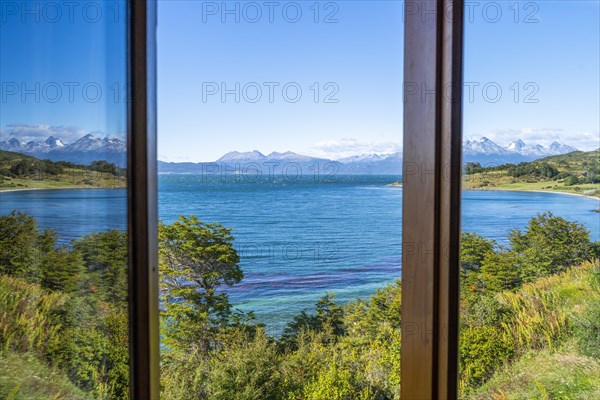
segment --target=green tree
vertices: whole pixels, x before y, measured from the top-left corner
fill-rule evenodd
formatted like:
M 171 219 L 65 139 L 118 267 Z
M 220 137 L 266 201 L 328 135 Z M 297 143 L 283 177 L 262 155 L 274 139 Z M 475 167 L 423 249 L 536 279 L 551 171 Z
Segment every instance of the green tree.
M 461 241 L 461 248 L 460 252 L 461 268 L 463 272 L 467 272 L 480 269 L 480 268 L 485 257 L 489 254 L 494 252 L 495 242 L 487 239 L 483 236 L 476 233 L 464 232 L 463 231 Z
M 128 264 L 127 233 L 116 230 L 111 230 L 106 232 L 94 233 L 77 240 L 73 244 L 74 249 L 79 252 L 82 256 L 89 274 L 89 287 L 92 292 L 98 292 L 104 301 L 126 307 L 128 288 Z
M 218 400 L 242 400 L 283 399 L 280 365 L 280 358 L 274 341 L 265 334 L 263 330 L 259 330 L 253 338 L 241 333 L 234 333 L 229 342 L 224 345 L 224 349 L 216 354 L 211 360 L 208 376 L 207 390 L 209 394 L 208 398 Z
M 81 256 L 79 252 L 70 250 L 65 247 L 49 252 L 45 255 L 42 261 L 43 267 L 41 285 L 52 290 L 57 290 L 69 293 L 76 291 L 80 286 L 82 275 L 85 270 Z
M 574 175 L 568 175 L 564 180 L 564 185 L 567 186 L 571 186 L 576 185 L 580 183 L 580 181 L 578 177 Z
M 10 168 L 10 172 L 19 177 L 24 176 L 30 176 L 36 174 L 36 170 L 35 161 L 31 160 L 22 159 L 14 163 Z
M 0 216 L 0 272 L 6 274 L 25 278 L 32 283 L 39 283 L 42 276 L 42 261 L 47 253 L 53 251 L 56 241 L 56 237 L 53 231 L 48 230 L 43 232 L 39 231 L 33 218 L 25 213 L 18 211 L 13 211 L 7 215 Z
M 164 309 L 162 315 L 164 342 L 170 349 L 187 351 L 191 348 L 198 348 L 203 352 L 208 352 L 213 345 L 218 328 L 226 325 L 231 314 L 231 307 L 227 294 L 217 292 L 218 288 L 224 285 L 230 286 L 239 282 L 244 276 L 239 266 L 239 257 L 233 246 L 231 231 L 218 224 L 204 224 L 195 216 L 188 217 L 180 216 L 178 220 L 169 225 L 160 224 L 159 232 L 161 298 Z
M 538 277 L 563 271 L 592 257 L 593 247 L 589 237 L 589 232 L 583 225 L 555 216 L 549 212 L 544 212 L 531 219 L 525 232 L 514 230 L 510 233 L 509 238 L 513 251 L 522 255 L 524 262 L 523 274 L 525 281 L 530 281 Z
M 320 326 L 317 316 L 309 314 L 307 310 L 302 310 L 301 312 L 294 316 L 290 322 L 285 327 L 280 339 L 280 343 L 284 349 L 293 350 L 297 350 L 298 340 L 299 336 L 304 332 L 317 331 Z
M 320 299 L 315 305 L 316 314 L 310 314 L 304 309 L 290 321 L 284 329 L 280 342 L 285 349 L 297 349 L 298 339 L 301 332 L 321 332 L 326 331 L 330 334 L 328 339 L 332 339 L 345 333 L 343 308 L 338 305 L 334 302 L 335 297 L 332 292 L 329 292 Z
M 522 264 L 522 260 L 519 255 L 513 252 L 504 250 L 499 252 L 489 253 L 484 259 L 480 271 L 476 278 L 477 282 L 474 284 L 478 290 L 495 293 L 501 291 L 514 289 L 521 285 L 523 281 L 521 268 Z

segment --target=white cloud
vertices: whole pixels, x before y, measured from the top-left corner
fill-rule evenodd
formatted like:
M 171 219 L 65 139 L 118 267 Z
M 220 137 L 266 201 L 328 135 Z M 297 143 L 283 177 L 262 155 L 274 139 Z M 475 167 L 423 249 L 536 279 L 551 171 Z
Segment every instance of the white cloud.
M 344 138 L 337 140 L 330 140 L 317 143 L 310 148 L 309 153 L 313 156 L 334 159 L 339 159 L 356 155 L 378 153 L 392 153 L 401 151 L 402 148 L 400 143 L 392 141 L 386 142 L 362 142 L 352 138 Z
M 96 131 L 91 132 L 77 127 L 69 126 L 53 126 L 42 124 L 33 125 L 25 124 L 8 124 L 4 129 L 0 129 L 0 140 L 3 141 L 15 138 L 23 142 L 44 140 L 51 136 L 59 138 L 65 143 L 71 143 L 90 133 L 97 137 L 104 137 L 109 136 L 102 132 Z M 123 136 L 113 135 L 116 137 L 123 138 Z
M 553 142 L 557 142 L 575 147 L 581 150 L 594 150 L 600 147 L 600 134 L 597 132 L 568 132 L 560 128 L 523 128 L 521 129 L 508 129 L 496 130 L 476 136 L 465 137 L 464 139 L 474 139 L 484 136 L 498 144 L 503 146 L 507 146 L 513 141 L 520 139 L 526 143 L 532 145 L 536 144 L 549 145 Z
M 168 162 L 197 162 L 192 159 L 192 158 L 184 156 L 180 156 L 170 157 L 163 154 L 158 154 L 158 159 L 159 161 Z

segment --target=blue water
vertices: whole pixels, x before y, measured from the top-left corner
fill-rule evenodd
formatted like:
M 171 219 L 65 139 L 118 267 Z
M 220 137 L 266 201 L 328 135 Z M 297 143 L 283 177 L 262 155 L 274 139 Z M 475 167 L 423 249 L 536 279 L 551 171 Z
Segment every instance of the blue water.
M 241 283 L 227 290 L 234 305 L 242 310 L 254 310 L 258 319 L 276 330 L 293 315 L 304 308 L 310 308 L 326 291 L 334 291 L 340 301 L 369 296 L 377 289 L 400 277 L 402 188 L 385 186 L 399 178 L 382 176 L 358 177 L 338 177 L 335 181 L 317 182 L 308 178 L 297 181 L 272 181 L 250 182 L 233 178 L 205 177 L 190 175 L 162 175 L 159 179 L 159 215 L 165 223 L 173 222 L 179 214 L 196 214 L 205 222 L 219 222 L 232 229 L 245 277 Z M 582 223 L 590 230 L 593 240 L 600 240 L 600 214 L 591 211 L 600 207 L 599 200 L 561 194 L 499 191 L 466 191 L 463 196 L 463 231 L 477 232 L 504 244 L 510 230 L 523 228 L 531 217 L 542 211 L 551 211 L 556 215 Z M 115 228 L 124 229 L 126 225 L 126 190 L 54 190 L 1 193 L 0 198 L 0 214 L 15 209 L 24 210 L 35 216 L 42 227 L 55 229 L 65 242 L 92 232 Z

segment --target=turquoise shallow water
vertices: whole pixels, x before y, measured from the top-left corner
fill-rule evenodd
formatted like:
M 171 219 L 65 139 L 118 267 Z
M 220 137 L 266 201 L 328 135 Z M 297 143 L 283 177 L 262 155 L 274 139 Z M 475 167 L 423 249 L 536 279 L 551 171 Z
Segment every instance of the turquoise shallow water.
M 385 186 L 400 178 L 385 176 L 340 176 L 333 180 L 316 182 L 312 179 L 250 182 L 236 177 L 206 177 L 191 175 L 160 175 L 159 214 L 163 222 L 171 222 L 180 214 L 197 214 L 204 222 L 219 222 L 232 229 L 245 277 L 240 284 L 227 290 L 234 305 L 244 310 L 254 310 L 258 319 L 276 330 L 301 309 L 311 307 L 326 291 L 334 291 L 339 299 L 344 301 L 357 297 L 365 297 L 401 275 L 401 226 L 402 188 Z M 468 192 L 463 195 L 463 230 L 481 233 L 503 244 L 510 230 L 524 227 L 532 216 L 541 211 L 551 211 L 557 215 L 583 223 L 591 231 L 593 240 L 600 240 L 600 214 L 591 211 L 600 207 L 598 200 L 559 194 L 522 192 L 488 191 Z M 126 190 L 55 190 L 2 193 L 0 199 L 0 213 L 6 213 L 13 209 L 25 210 L 35 216 L 43 227 L 55 228 L 64 241 L 92 232 L 114 228 L 125 229 Z

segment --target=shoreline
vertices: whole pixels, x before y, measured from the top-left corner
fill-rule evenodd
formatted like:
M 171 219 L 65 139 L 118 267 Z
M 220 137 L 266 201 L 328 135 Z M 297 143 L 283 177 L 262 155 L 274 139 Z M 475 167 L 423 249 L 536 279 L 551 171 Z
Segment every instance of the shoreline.
M 0 193 L 18 192 L 27 191 L 51 190 L 75 190 L 104 189 L 108 190 L 123 189 L 127 189 L 127 186 L 121 187 L 82 187 L 75 186 L 71 187 L 62 187 L 40 188 L 14 188 L 16 189 L 10 188 L 5 189 L 0 187 Z
M 596 200 L 600 202 L 600 198 L 595 196 L 588 195 L 564 191 L 545 190 L 527 189 L 511 189 L 493 188 L 495 189 L 468 188 L 463 191 L 503 191 L 522 192 L 545 193 L 561 194 L 582 197 Z M 50 190 L 74 190 L 83 189 L 87 190 L 92 189 L 105 189 L 109 190 L 122 189 L 127 189 L 127 186 L 119 187 L 82 187 L 74 186 L 72 187 L 63 187 L 41 188 L 14 188 L 6 189 L 0 188 L 0 193 L 5 193 L 25 191 Z M 385 187 L 398 187 L 402 188 L 402 185 L 388 184 Z
M 577 193 L 568 191 L 552 190 L 528 189 L 523 189 L 501 188 L 495 187 L 493 188 L 463 188 L 462 191 L 502 191 L 521 192 L 544 193 L 548 193 L 561 194 L 581 197 L 593 199 L 600 201 L 600 197 L 593 195 L 589 195 L 581 193 Z M 402 188 L 402 184 L 397 182 L 396 182 L 385 185 L 387 187 L 397 187 Z M 600 190 L 600 186 L 598 189 L 594 189 L 597 191 Z
M 595 196 L 565 191 L 546 190 L 528 189 L 508 189 L 498 188 L 490 189 L 472 188 L 462 190 L 469 191 L 501 191 L 522 192 L 545 193 L 557 194 L 561 194 L 582 197 L 596 200 L 600 202 L 600 198 Z

